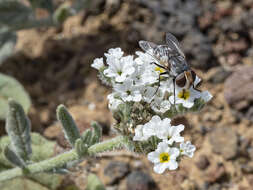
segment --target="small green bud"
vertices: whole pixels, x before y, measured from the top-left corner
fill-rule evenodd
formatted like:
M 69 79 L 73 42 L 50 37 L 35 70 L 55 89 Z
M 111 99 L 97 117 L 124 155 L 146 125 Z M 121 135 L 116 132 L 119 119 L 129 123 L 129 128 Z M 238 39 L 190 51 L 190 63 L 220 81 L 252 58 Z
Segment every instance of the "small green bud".
M 75 141 L 81 137 L 78 128 L 75 123 L 72 117 L 64 105 L 59 105 L 57 109 L 57 117 L 58 121 L 60 121 L 66 138 L 68 141 L 72 146 L 73 148 L 75 145 Z
M 81 139 L 77 139 L 75 143 L 75 149 L 77 153 L 79 158 L 81 158 L 87 153 L 88 149 L 88 145 L 84 143 Z
M 96 122 L 92 122 L 91 125 L 93 129 L 92 132 L 92 136 L 91 140 L 90 145 L 92 145 L 99 142 L 102 135 L 102 129 L 101 125 L 100 125 Z
M 92 131 L 89 129 L 88 129 L 83 132 L 85 133 L 83 133 L 81 138 L 83 143 L 88 144 L 86 145 L 90 146 L 90 144 L 92 136 Z

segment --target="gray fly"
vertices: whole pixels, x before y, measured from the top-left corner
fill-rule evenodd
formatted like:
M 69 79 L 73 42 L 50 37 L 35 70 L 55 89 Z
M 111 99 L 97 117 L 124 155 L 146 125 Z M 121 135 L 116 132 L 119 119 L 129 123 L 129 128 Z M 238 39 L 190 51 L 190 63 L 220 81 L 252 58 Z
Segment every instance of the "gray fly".
M 194 89 L 195 88 L 194 83 L 196 76 L 195 72 L 191 69 L 188 63 L 186 62 L 184 53 L 183 52 L 178 41 L 175 36 L 174 36 L 170 33 L 166 33 L 166 44 L 164 45 L 156 45 L 155 43 L 146 41 L 139 41 L 139 45 L 142 49 L 143 50 L 154 58 L 157 62 L 152 62 L 152 64 L 154 64 L 159 67 L 165 70 L 164 72 L 160 73 L 159 74 L 159 81 L 157 91 L 159 87 L 161 75 L 167 75 L 173 79 L 174 95 L 174 105 L 175 103 L 175 83 L 178 87 L 189 89 L 192 85 Z

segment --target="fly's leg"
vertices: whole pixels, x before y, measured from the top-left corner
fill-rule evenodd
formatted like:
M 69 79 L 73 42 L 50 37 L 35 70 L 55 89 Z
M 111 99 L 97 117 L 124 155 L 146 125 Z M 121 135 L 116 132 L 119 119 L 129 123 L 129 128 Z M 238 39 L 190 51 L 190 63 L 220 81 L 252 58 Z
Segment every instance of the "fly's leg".
M 174 107 L 175 105 L 176 100 L 175 97 L 175 78 L 173 78 L 173 88 L 174 102 Z
M 161 76 L 164 75 L 168 74 L 167 70 L 166 72 L 160 73 L 159 72 L 158 82 L 158 86 L 154 94 L 155 95 L 157 93 L 160 86 Z
M 167 70 L 167 68 L 165 68 L 165 67 L 154 62 L 149 63 L 152 64 L 154 64 L 159 67 L 165 70 Z

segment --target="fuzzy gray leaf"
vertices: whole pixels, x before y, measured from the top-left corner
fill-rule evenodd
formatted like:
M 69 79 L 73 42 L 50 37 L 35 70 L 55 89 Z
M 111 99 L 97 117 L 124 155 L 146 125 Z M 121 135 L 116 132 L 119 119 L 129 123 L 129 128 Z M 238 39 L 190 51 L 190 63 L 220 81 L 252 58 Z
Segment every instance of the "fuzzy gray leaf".
M 88 178 L 87 179 L 87 185 L 86 190 L 105 190 L 105 187 L 104 186 L 98 177 L 94 174 L 89 174 Z
M 72 146 L 73 148 L 75 145 L 75 141 L 81 137 L 80 134 L 80 133 L 72 117 L 65 107 L 64 105 L 59 105 L 57 109 L 57 117 L 58 121 L 60 121 L 66 138 Z
M 6 124 L 6 130 L 11 140 L 11 143 L 12 149 L 15 153 L 18 156 L 26 162 L 27 161 L 28 161 L 32 152 L 31 146 L 30 127 L 30 122 L 28 118 L 27 118 L 23 109 L 21 105 L 15 101 L 13 100 L 9 100 L 9 107 L 7 115 Z
M 0 24 L 1 28 L 3 26 L 11 27 L 16 26 L 28 21 L 32 16 L 33 18 L 32 9 L 28 7 L 16 0 L 0 0 Z
M 9 161 L 16 166 L 20 167 L 21 168 L 25 168 L 25 164 L 26 165 L 24 161 L 24 160 L 17 155 L 8 147 L 10 146 L 6 146 L 5 151 L 4 149 L 4 154 L 6 158 Z
M 11 98 L 15 100 L 21 104 L 27 114 L 29 108 L 31 104 L 29 96 L 23 87 L 18 81 L 11 77 L 0 73 L 0 116 L 0 120 L 2 120 L 6 118 L 6 114 L 8 111 L 8 99 Z
M 31 5 L 34 9 L 37 8 L 47 9 L 51 14 L 54 10 L 54 8 L 52 0 L 29 0 L 29 1 Z
M 1 28 L 0 31 L 0 64 L 10 56 L 13 54 L 16 43 L 17 37 L 16 38 L 16 33 L 9 31 L 5 28 Z

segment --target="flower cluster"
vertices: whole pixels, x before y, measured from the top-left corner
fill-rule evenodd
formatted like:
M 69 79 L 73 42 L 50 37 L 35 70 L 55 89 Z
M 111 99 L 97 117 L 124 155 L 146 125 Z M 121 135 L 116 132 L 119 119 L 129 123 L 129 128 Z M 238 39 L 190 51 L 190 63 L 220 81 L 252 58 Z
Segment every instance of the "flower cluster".
M 177 169 L 178 165 L 177 161 L 183 156 L 193 157 L 194 152 L 196 148 L 189 142 L 191 141 L 184 142 L 184 137 L 182 137 L 180 133 L 184 130 L 184 125 L 180 125 L 174 126 L 171 125 L 171 120 L 167 118 L 162 120 L 159 116 L 155 115 L 149 122 L 143 125 L 138 125 L 135 130 L 135 135 L 133 138 L 134 141 L 147 141 L 150 137 L 154 137 L 159 138 L 157 148 L 155 151 L 148 153 L 148 159 L 155 164 L 154 171 L 160 174 L 164 172 L 166 168 L 173 170 Z
M 207 91 L 201 92 L 193 87 L 187 88 L 180 88 L 174 84 L 171 77 L 164 75 L 160 76 L 165 70 L 152 63 L 161 64 L 149 54 L 137 51 L 135 56 L 129 55 L 124 57 L 124 52 L 119 48 L 114 49 L 109 49 L 108 53 L 105 53 L 105 64 L 103 58 L 98 58 L 94 60 L 92 67 L 98 70 L 100 79 L 106 84 L 113 88 L 113 92 L 108 95 L 109 105 L 109 109 L 112 111 L 117 122 L 114 126 L 118 131 L 132 140 L 133 150 L 137 152 L 142 152 L 147 153 L 149 160 L 155 164 L 154 171 L 158 173 L 163 173 L 166 168 L 173 170 L 177 168 L 179 158 L 185 155 L 192 158 L 195 148 L 189 141 L 185 142 L 183 137 L 179 134 L 184 130 L 184 125 L 172 126 L 170 118 L 188 111 L 199 111 L 213 96 Z M 194 87 L 200 82 L 200 78 L 196 77 L 194 83 Z
M 202 92 L 196 90 L 192 87 L 189 89 L 180 88 L 176 86 L 175 91 L 175 99 L 173 95 L 173 86 L 172 79 L 165 76 L 161 77 L 161 81 L 158 85 L 159 78 L 159 74 L 165 71 L 154 64 L 150 64 L 153 62 L 157 62 L 153 57 L 146 53 L 137 51 L 136 53 L 137 57 L 131 56 L 123 56 L 123 52 L 120 48 L 109 49 L 108 53 L 105 53 L 106 61 L 107 64 L 105 65 L 102 58 L 95 59 L 92 66 L 100 71 L 100 77 L 103 82 L 112 86 L 114 92 L 108 96 L 109 102 L 109 108 L 116 111 L 118 104 L 126 102 L 145 102 L 150 104 L 153 111 L 162 114 L 171 109 L 172 105 L 174 105 L 174 98 L 176 102 L 175 106 L 181 105 L 186 108 L 192 108 L 196 99 L 201 99 L 205 102 L 209 101 L 212 97 L 208 91 Z M 200 83 L 200 79 L 197 77 L 194 84 Z

